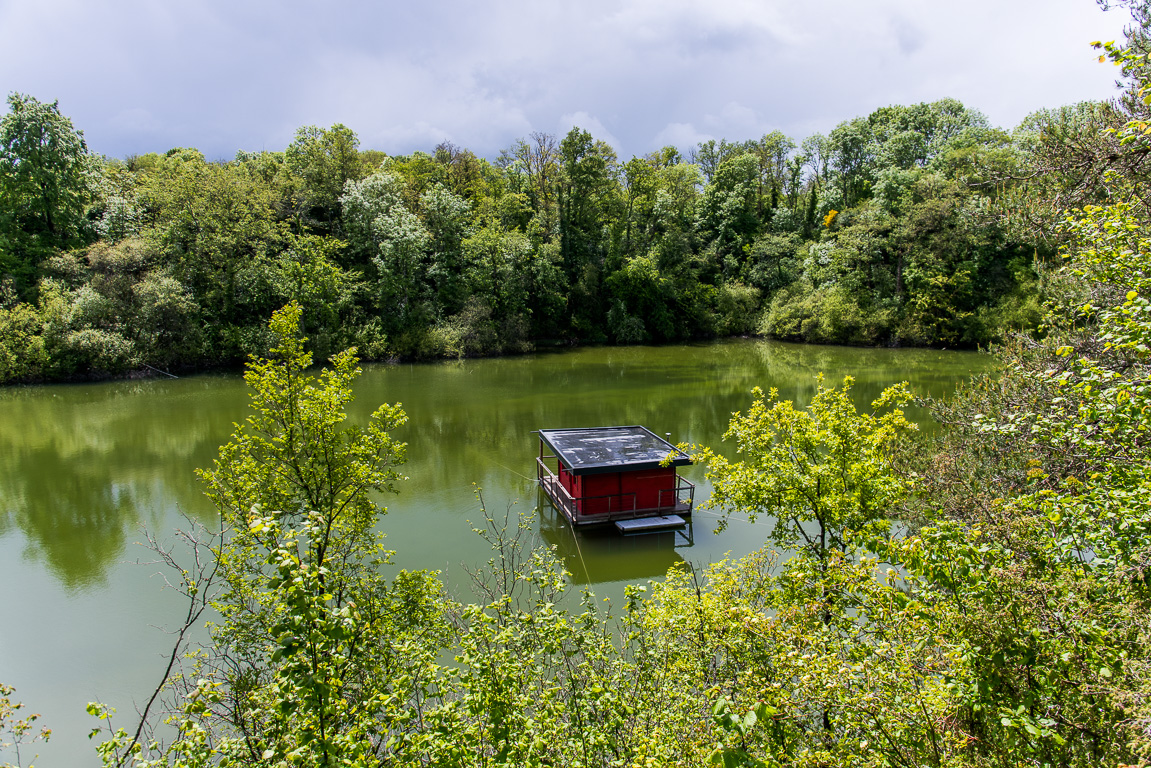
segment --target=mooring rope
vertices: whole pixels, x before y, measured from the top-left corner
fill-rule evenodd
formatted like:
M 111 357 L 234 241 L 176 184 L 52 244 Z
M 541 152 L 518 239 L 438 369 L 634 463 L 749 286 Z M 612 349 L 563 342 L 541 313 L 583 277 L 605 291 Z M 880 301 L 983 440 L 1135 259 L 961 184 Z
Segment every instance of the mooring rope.
M 178 379 L 179 377 L 154 367 L 147 364 L 142 364 L 144 367 L 156 372 L 174 379 Z

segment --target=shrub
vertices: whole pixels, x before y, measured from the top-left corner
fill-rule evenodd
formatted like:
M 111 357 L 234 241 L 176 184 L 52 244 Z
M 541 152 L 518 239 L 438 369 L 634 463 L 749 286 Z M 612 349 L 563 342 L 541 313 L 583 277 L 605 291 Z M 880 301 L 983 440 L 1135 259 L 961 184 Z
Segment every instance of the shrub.
M 19 303 L 10 308 L 0 307 L 0 383 L 11 383 L 32 381 L 41 377 L 47 361 L 47 356 L 42 331 L 42 318 L 35 307 L 26 303 Z
M 718 298 L 719 332 L 723 335 L 744 335 L 754 332 L 757 324 L 757 310 L 759 306 L 760 294 L 759 289 L 739 283 L 729 283 L 719 289 Z

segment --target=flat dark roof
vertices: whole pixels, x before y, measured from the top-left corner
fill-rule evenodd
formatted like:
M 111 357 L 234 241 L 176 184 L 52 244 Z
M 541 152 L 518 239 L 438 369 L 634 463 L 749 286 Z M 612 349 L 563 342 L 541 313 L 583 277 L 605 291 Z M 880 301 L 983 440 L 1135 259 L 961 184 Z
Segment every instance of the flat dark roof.
M 691 459 L 667 441 L 657 436 L 644 426 L 625 426 L 570 429 L 539 429 L 539 436 L 573 474 L 589 474 L 657 468 L 668 455 L 673 454 L 669 466 L 691 465 Z

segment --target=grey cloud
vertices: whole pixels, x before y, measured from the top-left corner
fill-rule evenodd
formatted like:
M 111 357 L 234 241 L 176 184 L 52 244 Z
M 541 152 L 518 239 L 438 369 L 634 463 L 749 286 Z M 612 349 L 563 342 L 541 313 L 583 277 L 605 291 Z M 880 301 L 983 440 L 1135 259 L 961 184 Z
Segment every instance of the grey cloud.
M 798 139 L 883 105 L 953 96 L 986 112 L 994 123 L 1011 125 L 1032 109 L 1109 95 L 1112 72 L 1091 63 L 1085 42 L 1119 36 L 1122 14 L 1102 14 L 1083 0 L 1014 0 L 1019 6 L 984 0 L 960 4 L 930 4 L 912 0 L 815 0 L 801 5 L 779 0 L 591 0 L 575 3 L 541 0 L 488 3 L 460 0 L 400 3 L 191 0 L 178 4 L 130 0 L 105 5 L 78 0 L 0 0 L 0 24 L 7 42 L 0 50 L 0 88 L 57 100 L 97 151 L 116 156 L 193 144 L 210 157 L 231 157 L 237 149 L 283 149 L 299 125 L 345 123 L 358 132 L 364 145 L 398 153 L 431 148 L 444 137 L 489 157 L 532 130 L 551 130 L 582 117 L 616 142 L 621 158 L 701 137 L 747 138 L 778 128 Z
M 906 56 L 914 54 L 923 47 L 924 31 L 912 22 L 900 16 L 895 16 L 892 20 L 892 29 L 900 52 Z

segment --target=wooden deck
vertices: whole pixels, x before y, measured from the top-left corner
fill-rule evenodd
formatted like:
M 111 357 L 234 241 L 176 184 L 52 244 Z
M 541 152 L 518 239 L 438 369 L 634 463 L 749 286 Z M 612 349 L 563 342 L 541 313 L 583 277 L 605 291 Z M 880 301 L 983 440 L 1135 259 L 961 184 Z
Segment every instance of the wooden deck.
M 689 497 L 686 501 L 682 500 L 678 491 L 674 495 L 674 502 L 657 507 L 641 508 L 629 508 L 586 514 L 580 512 L 576 501 L 555 475 L 549 472 L 539 472 L 539 481 L 542 488 L 552 503 L 573 525 L 580 526 L 601 525 L 618 521 L 656 520 L 674 517 L 680 522 L 671 524 L 656 525 L 648 530 L 677 527 L 686 523 L 684 519 L 692 514 L 693 498 Z

